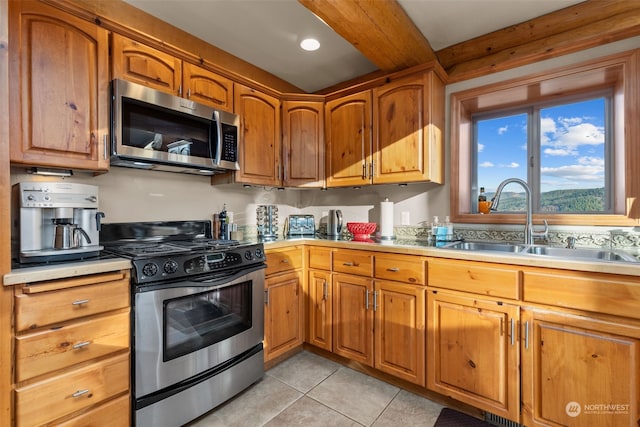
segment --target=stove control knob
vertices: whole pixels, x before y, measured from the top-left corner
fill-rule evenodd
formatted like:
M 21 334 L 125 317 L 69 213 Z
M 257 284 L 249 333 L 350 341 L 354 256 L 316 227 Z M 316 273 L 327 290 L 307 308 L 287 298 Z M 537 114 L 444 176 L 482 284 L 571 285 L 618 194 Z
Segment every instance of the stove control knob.
M 256 248 L 255 253 L 256 258 L 260 259 L 263 258 L 263 251 L 261 249 L 257 249 Z
M 163 268 L 166 273 L 171 274 L 176 272 L 178 268 L 178 263 L 172 260 L 170 260 L 165 263 Z
M 251 251 L 247 250 L 244 254 L 245 259 L 251 261 L 253 259 L 253 255 Z
M 148 263 L 143 266 L 142 271 L 142 272 L 145 276 L 150 277 L 154 276 L 158 271 L 158 266 L 154 263 Z

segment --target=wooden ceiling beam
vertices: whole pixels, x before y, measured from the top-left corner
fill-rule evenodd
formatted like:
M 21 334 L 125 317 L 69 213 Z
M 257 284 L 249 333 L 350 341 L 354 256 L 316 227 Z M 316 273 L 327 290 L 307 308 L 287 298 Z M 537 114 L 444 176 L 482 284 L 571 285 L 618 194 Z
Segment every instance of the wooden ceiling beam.
M 449 82 L 464 80 L 520 66 L 635 36 L 640 34 L 640 2 L 624 0 L 590 0 L 573 6 L 448 47 L 436 52 L 439 61 L 449 76 Z
M 428 62 L 436 59 L 435 54 L 428 41 L 423 35 L 396 0 L 297 0 L 304 6 L 320 18 L 338 34 L 348 41 L 375 65 L 383 71 L 391 72 Z

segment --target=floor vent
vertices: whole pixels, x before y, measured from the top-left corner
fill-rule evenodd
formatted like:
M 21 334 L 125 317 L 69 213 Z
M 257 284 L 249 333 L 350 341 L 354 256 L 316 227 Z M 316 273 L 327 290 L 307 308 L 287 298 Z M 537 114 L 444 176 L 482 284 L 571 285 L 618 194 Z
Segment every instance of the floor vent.
M 487 412 L 485 414 L 484 420 L 489 423 L 495 426 L 504 427 L 524 427 L 524 425 L 518 423 L 513 421 L 491 413 Z

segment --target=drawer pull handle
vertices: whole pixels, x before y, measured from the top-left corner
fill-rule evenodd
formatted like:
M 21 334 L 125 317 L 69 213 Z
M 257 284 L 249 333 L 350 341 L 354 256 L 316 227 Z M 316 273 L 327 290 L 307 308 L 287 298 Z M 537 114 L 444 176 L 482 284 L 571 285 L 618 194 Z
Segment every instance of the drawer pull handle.
M 284 263 L 289 263 L 289 260 L 285 259 L 283 259 L 279 262 Z
M 77 398 L 82 396 L 88 393 L 89 393 L 90 390 L 89 389 L 85 389 L 83 390 L 79 390 L 73 393 L 72 396 L 73 398 Z
M 80 342 L 74 345 L 73 348 L 74 349 L 78 349 L 83 348 L 91 344 L 91 342 L 89 341 L 83 341 L 85 342 Z
M 387 268 L 387 271 L 392 272 L 397 272 L 401 270 L 397 267 L 393 267 L 391 268 Z
M 72 305 L 79 306 L 85 304 L 87 304 L 89 301 L 89 299 L 84 299 L 80 300 L 77 300 L 73 302 L 72 301 Z
M 353 262 L 346 262 L 342 264 L 345 266 L 356 266 L 358 265 Z

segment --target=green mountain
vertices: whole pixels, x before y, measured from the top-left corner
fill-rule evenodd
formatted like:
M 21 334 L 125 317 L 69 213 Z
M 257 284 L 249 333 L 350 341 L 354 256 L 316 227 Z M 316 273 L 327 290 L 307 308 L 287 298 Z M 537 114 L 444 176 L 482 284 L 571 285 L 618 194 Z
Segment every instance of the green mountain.
M 541 210 L 554 213 L 596 213 L 603 212 L 605 208 L 605 188 L 596 188 L 594 189 L 564 190 L 555 190 L 542 193 L 541 198 Z M 499 211 L 506 212 L 523 212 L 526 208 L 526 197 L 524 192 L 503 192 L 500 199 L 499 207 Z M 490 200 L 494 197 L 494 193 L 487 193 L 487 199 Z

